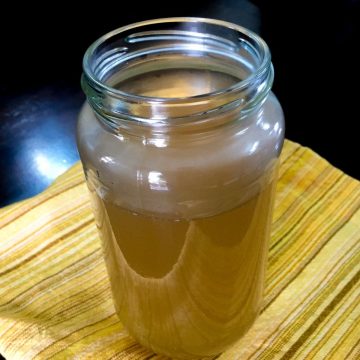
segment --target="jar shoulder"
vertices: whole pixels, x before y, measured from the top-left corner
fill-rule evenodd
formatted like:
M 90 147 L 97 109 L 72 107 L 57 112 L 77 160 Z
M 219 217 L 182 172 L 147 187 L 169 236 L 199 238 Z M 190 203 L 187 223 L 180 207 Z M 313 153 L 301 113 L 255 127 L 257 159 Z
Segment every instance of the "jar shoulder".
M 87 161 L 100 161 L 103 156 L 111 157 L 115 162 L 118 157 L 121 162 L 130 161 L 136 163 L 137 154 L 147 158 L 154 156 L 155 165 L 157 159 L 162 159 L 174 156 L 178 162 L 191 160 L 192 164 L 198 158 L 203 158 L 206 152 L 206 158 L 219 157 L 236 159 L 239 161 L 251 158 L 262 152 L 272 153 L 280 151 L 283 143 L 284 135 L 284 118 L 281 106 L 275 95 L 271 92 L 266 101 L 260 109 L 246 118 L 235 122 L 230 126 L 224 127 L 204 136 L 178 135 L 133 136 L 126 132 L 122 133 L 120 129 L 118 133 L 111 132 L 97 119 L 89 105 L 85 103 L 80 111 L 77 132 L 77 138 L 80 156 L 85 157 Z M 132 155 L 124 157 L 124 151 L 128 155 Z

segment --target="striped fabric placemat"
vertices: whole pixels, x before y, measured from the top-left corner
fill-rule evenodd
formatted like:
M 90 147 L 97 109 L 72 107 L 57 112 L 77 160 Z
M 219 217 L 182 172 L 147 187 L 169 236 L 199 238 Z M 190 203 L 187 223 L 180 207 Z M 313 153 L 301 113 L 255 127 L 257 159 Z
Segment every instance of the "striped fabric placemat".
M 221 359 L 360 359 L 360 210 L 360 183 L 340 171 L 309 149 L 288 141 L 283 149 L 271 239 L 264 305 L 262 313 L 250 331 L 230 349 L 217 358 Z M 109 283 L 92 214 L 80 164 L 76 165 L 57 179 L 49 189 L 35 197 L 0 209 L 0 353 L 7 359 L 166 359 L 139 346 L 128 334 L 114 312 Z

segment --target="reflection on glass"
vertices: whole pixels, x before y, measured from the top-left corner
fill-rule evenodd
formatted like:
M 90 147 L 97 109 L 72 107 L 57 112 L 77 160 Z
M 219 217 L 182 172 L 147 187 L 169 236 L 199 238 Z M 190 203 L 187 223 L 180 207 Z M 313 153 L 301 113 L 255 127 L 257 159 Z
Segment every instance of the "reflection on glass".
M 157 171 L 150 171 L 148 175 L 148 179 L 149 185 L 151 190 L 157 190 L 164 191 L 168 190 L 168 187 L 166 182 L 163 178 L 161 173 Z
M 107 164 L 107 163 L 112 164 L 116 163 L 115 162 L 114 159 L 110 156 L 102 156 L 100 159 L 100 161 Z

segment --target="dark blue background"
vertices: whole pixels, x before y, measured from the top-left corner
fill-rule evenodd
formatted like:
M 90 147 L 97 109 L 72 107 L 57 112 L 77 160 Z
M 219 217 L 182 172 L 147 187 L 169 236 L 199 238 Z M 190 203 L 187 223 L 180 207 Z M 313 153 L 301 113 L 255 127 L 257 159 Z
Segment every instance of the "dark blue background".
M 76 116 L 84 99 L 79 86 L 82 56 L 88 45 L 104 33 L 128 23 L 151 18 L 171 16 L 201 16 L 223 19 L 241 24 L 261 34 L 271 48 L 275 70 L 274 91 L 282 104 L 286 117 L 286 137 L 312 148 L 335 165 L 354 177 L 360 178 L 357 123 L 360 119 L 358 110 L 359 96 L 359 68 L 360 60 L 356 53 L 360 42 L 359 29 L 359 1 L 334 1 L 318 8 L 310 2 L 224 0 L 202 1 L 162 2 L 128 2 L 125 8 L 124 2 L 77 2 L 78 10 L 69 2 L 50 2 L 39 5 L 33 3 L 25 5 L 9 4 L 2 9 L 2 26 L 0 96 L 0 157 L 2 168 L 0 179 L 0 206 L 34 195 L 50 184 L 56 176 L 78 159 L 74 137 Z

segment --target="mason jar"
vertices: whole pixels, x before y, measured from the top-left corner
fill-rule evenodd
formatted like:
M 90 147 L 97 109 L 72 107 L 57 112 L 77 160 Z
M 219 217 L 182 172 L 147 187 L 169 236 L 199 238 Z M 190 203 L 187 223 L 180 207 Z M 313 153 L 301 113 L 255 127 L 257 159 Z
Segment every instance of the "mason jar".
M 210 356 L 220 353 L 241 337 L 254 322 L 261 308 L 279 154 L 282 150 L 284 131 L 283 113 L 278 101 L 272 92 L 273 70 L 268 47 L 260 37 L 245 28 L 223 21 L 198 18 L 168 18 L 141 22 L 120 28 L 103 36 L 90 46 L 84 57 L 82 84 L 87 100 L 81 111 L 78 124 L 78 146 L 101 240 L 117 314 L 129 333 L 141 344 L 158 353 L 181 359 L 192 359 Z

